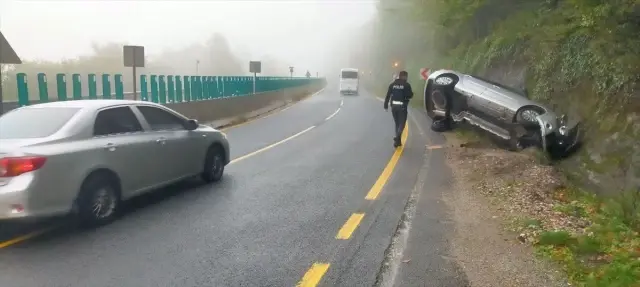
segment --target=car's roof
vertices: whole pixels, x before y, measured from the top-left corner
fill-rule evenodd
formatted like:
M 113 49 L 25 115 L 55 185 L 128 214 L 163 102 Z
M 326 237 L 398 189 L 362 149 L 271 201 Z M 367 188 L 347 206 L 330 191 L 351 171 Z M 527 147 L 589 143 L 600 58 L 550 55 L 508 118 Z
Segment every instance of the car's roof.
M 356 71 L 357 73 L 358 69 L 356 68 L 344 68 L 340 70 L 343 71 Z
M 98 99 L 94 100 L 83 100 L 61 101 L 37 104 L 29 106 L 22 108 L 70 108 L 93 109 L 99 109 L 112 106 L 124 105 L 143 104 L 157 105 L 157 104 L 145 101 L 123 100 Z

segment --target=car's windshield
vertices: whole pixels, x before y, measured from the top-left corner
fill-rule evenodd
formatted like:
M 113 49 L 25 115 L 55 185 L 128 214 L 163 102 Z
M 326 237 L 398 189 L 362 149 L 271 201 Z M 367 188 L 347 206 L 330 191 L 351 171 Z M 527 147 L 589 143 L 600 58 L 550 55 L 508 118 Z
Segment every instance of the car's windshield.
M 0 139 L 15 139 L 40 138 L 49 136 L 56 132 L 78 112 L 79 108 L 59 107 L 61 108 L 25 108 L 12 111 L 0 117 Z
M 342 75 L 341 78 L 344 79 L 357 79 L 358 77 L 358 72 L 354 71 L 342 71 Z
M 474 75 L 469 75 L 472 77 L 481 80 L 509 91 L 515 93 L 524 97 L 526 97 L 525 93 L 522 90 L 504 85 L 487 79 Z

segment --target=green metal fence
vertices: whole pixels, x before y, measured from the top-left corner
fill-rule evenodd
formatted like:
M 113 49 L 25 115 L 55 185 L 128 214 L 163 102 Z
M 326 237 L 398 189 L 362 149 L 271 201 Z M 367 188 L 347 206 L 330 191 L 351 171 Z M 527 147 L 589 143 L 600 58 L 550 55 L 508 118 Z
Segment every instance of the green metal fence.
M 169 75 L 140 75 L 139 80 L 140 89 L 138 99 L 162 104 L 171 103 L 210 100 L 241 96 L 249 96 L 253 94 L 253 77 L 241 76 L 191 76 Z M 99 94 L 96 74 L 88 74 L 84 83 L 80 74 L 72 74 L 71 79 L 71 86 L 67 82 L 66 74 L 55 74 L 55 95 L 51 94 L 48 88 L 47 77 L 44 73 L 37 74 L 37 90 L 38 100 L 32 100 L 32 94 L 27 83 L 27 74 L 21 73 L 16 75 L 18 97 L 17 106 L 21 106 L 52 101 L 61 101 L 87 99 L 132 99 L 134 92 L 125 93 L 122 74 L 117 74 L 112 76 L 108 74 L 101 74 L 101 89 Z M 261 93 L 311 84 L 323 81 L 323 78 L 271 77 L 256 77 L 256 94 Z M 83 85 L 87 85 L 88 94 L 83 94 Z M 71 87 L 71 92 L 67 91 L 69 86 Z M 110 90 L 113 85 L 114 91 Z

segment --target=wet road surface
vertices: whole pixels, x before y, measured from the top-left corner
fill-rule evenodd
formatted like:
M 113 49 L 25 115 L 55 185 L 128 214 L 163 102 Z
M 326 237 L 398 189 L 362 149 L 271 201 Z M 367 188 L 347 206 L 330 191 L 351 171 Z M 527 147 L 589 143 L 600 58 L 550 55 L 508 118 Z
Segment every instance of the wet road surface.
M 25 241 L 0 248 L 0 286 L 14 287 L 65 286 L 293 286 L 299 283 L 326 286 L 373 286 L 380 278 L 381 266 L 425 162 L 425 146 L 429 135 L 416 119 L 409 121 L 409 135 L 402 153 L 392 147 L 393 124 L 390 113 L 385 113 L 381 102 L 367 95 L 341 97 L 335 89 L 327 89 L 282 111 L 227 130 L 233 161 L 227 168 L 224 180 L 208 186 L 197 182 L 185 182 L 130 201 L 122 218 L 111 224 L 95 230 L 79 230 L 66 226 L 63 220 L 52 220 L 32 225 L 0 225 L 0 239 L 4 242 L 21 234 L 51 226 L 62 226 Z M 402 286 L 455 286 L 446 270 L 440 270 L 442 282 L 435 285 L 426 284 L 417 277 Z M 437 232 L 447 227 L 434 221 L 431 242 L 421 242 L 431 249 L 447 245 Z M 440 255 L 427 260 L 429 265 L 447 265 Z M 430 165 L 442 165 L 437 160 Z M 419 246 L 411 252 L 421 252 Z

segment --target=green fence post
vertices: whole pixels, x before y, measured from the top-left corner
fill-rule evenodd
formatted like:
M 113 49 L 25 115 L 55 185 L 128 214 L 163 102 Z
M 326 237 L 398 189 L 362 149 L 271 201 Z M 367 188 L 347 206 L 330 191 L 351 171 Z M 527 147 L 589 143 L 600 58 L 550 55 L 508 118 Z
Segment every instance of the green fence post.
M 145 75 L 140 75 L 140 82 L 141 96 L 141 100 L 144 101 L 148 101 L 149 99 L 148 89 L 147 76 Z
M 151 86 L 151 101 L 155 103 L 157 103 L 159 102 L 158 91 L 158 76 L 156 75 L 152 75 L 150 76 Z
M 175 102 L 175 92 L 174 77 L 173 75 L 169 75 L 170 76 L 167 76 L 168 95 L 168 102 L 171 103 Z
M 81 100 L 82 98 L 81 79 L 81 75 L 79 74 L 72 74 L 72 87 L 73 99 L 76 100 Z
M 97 99 L 97 78 L 95 74 L 89 74 L 88 77 L 88 87 L 89 99 Z
M 160 75 L 158 78 L 159 99 L 159 103 L 164 104 L 166 103 L 166 84 L 165 77 L 164 75 Z
M 251 77 L 245 77 L 245 94 L 248 95 L 252 95 L 253 93 L 253 78 Z
M 220 76 L 216 76 L 215 79 L 215 88 L 216 86 L 215 93 L 215 98 L 217 99 L 222 97 L 222 89 L 221 78 Z
M 197 99 L 197 76 L 191 76 L 190 80 L 191 82 L 191 101 L 196 101 Z
M 45 103 L 49 101 L 48 96 L 48 87 L 47 78 L 45 73 L 38 73 L 37 76 L 38 85 L 39 101 L 41 103 Z
M 183 102 L 183 87 L 182 83 L 181 76 L 175 76 L 175 80 L 176 102 Z
M 28 91 L 27 76 L 25 73 L 18 73 L 16 76 L 18 98 L 18 102 L 19 106 L 26 106 L 30 103 Z
M 212 95 L 212 85 L 211 87 L 212 81 L 212 77 L 210 76 L 205 76 L 203 80 L 204 81 L 203 94 L 204 94 L 203 97 L 205 100 L 210 100 Z
M 67 99 L 67 88 L 66 75 L 61 73 L 57 73 L 59 74 L 56 74 L 57 96 L 58 101 L 66 101 Z
M 207 76 L 203 76 L 202 79 L 202 100 L 208 100 L 209 98 L 209 88 L 210 84 L 209 77 Z
M 229 89 L 228 78 L 227 76 L 223 76 L 221 81 L 222 85 L 222 97 L 224 98 L 228 97 L 230 93 L 229 94 L 230 87 Z
M 192 84 L 190 80 L 191 77 L 189 76 L 185 76 L 183 77 L 184 85 L 184 101 L 186 102 L 190 102 L 192 97 L 191 92 Z
M 116 99 L 120 99 L 120 100 L 124 99 L 124 89 L 123 85 L 122 76 L 121 74 L 117 74 L 115 75 L 114 76 L 115 96 Z
M 102 74 L 102 98 L 105 99 L 111 99 L 111 88 L 110 75 L 108 74 Z

